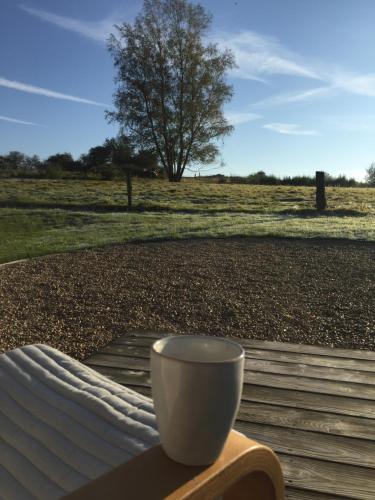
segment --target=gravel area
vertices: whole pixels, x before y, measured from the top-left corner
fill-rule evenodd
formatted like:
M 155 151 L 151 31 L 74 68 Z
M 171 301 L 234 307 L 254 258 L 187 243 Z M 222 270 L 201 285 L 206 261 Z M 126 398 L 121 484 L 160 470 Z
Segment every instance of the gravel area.
M 49 256 L 0 267 L 0 349 L 5 350 L 28 343 L 42 342 L 56 347 L 81 360 L 117 336 L 133 330 L 144 329 L 174 333 L 199 333 L 331 346 L 375 350 L 375 244 L 358 242 L 246 238 L 240 239 L 220 239 L 132 244 Z

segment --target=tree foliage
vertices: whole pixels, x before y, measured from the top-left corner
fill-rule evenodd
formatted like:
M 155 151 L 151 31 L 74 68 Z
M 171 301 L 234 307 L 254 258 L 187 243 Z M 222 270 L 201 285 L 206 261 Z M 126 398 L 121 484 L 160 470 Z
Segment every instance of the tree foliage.
M 374 186 L 375 186 L 375 163 L 372 163 L 368 168 L 367 170 L 366 181 L 369 185 Z
M 149 151 L 143 150 L 137 151 L 126 137 L 121 136 L 114 138 L 106 139 L 102 145 L 91 147 L 87 154 L 83 154 L 76 161 L 70 153 L 58 153 L 51 155 L 43 161 L 37 156 L 29 156 L 18 151 L 11 151 L 4 155 L 0 155 L 0 177 L 38 177 L 55 179 L 68 177 L 80 178 L 84 177 L 99 178 L 110 180 L 116 178 L 124 178 L 129 169 L 133 175 L 148 177 L 155 177 L 161 172 L 156 155 Z
M 70 153 L 64 152 L 66 153 L 59 153 L 52 155 L 47 158 L 45 162 L 47 165 L 60 167 L 63 170 L 74 170 L 75 166 L 75 161 Z
M 120 136 L 116 138 L 106 139 L 103 145 L 92 147 L 87 154 L 81 156 L 81 160 L 86 170 L 101 175 L 102 178 L 109 180 L 116 177 L 122 176 L 129 170 L 134 174 L 144 176 L 155 176 L 158 171 L 158 165 L 157 158 L 151 152 L 142 150 L 137 152 L 127 137 Z
M 226 72 L 234 66 L 234 60 L 230 51 L 220 51 L 215 44 L 205 43 L 204 39 L 211 22 L 211 16 L 198 4 L 193 4 L 185 0 L 145 0 L 142 11 L 133 24 L 125 23 L 117 28 L 119 34 L 111 36 L 109 46 L 117 72 L 117 87 L 114 97 L 115 111 L 107 113 L 110 120 L 119 122 L 122 129 L 138 148 L 152 151 L 156 154 L 171 181 L 180 181 L 187 164 L 206 164 L 214 161 L 218 154 L 217 140 L 231 132 L 233 127 L 226 121 L 222 107 L 232 96 L 232 87 L 226 83 Z
M 37 155 L 29 156 L 18 151 L 10 151 L 8 154 L 0 156 L 0 174 L 5 173 L 16 175 L 22 173 L 31 173 L 36 171 L 41 168 L 42 164 L 41 160 Z

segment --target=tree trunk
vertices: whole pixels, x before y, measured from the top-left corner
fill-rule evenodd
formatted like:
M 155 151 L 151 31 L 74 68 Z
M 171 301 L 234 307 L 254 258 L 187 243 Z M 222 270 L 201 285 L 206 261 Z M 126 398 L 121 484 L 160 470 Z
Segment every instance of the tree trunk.
M 127 189 L 128 207 L 129 211 L 132 207 L 132 178 L 130 170 L 126 171 L 126 177 Z
M 180 182 L 182 177 L 181 173 L 176 173 L 169 171 L 168 172 L 168 178 L 169 182 Z
M 326 209 L 327 205 L 325 193 L 325 173 L 317 170 L 316 175 L 316 207 L 317 211 L 323 211 Z

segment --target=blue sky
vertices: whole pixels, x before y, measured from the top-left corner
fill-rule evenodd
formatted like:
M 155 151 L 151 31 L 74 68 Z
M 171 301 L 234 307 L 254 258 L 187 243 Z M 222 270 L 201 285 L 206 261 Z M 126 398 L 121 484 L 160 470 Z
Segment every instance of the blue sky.
M 208 171 L 245 175 L 258 170 L 279 175 L 313 174 L 315 170 L 321 169 L 333 174 L 341 173 L 361 179 L 370 163 L 375 159 L 375 0 L 244 0 L 228 1 L 206 0 L 201 2 L 214 16 L 210 38 L 234 52 L 239 67 L 229 75 L 235 91 L 234 98 L 225 111 L 235 126 L 233 135 L 225 140 L 221 150 L 226 167 L 212 166 Z M 0 0 L 0 154 L 14 149 L 44 157 L 57 152 L 69 151 L 77 156 L 117 133 L 117 128 L 105 122 L 104 111 L 110 108 L 112 99 L 114 68 L 104 42 L 114 23 L 133 20 L 142 2 L 110 0 L 24 0 L 23 4 L 14 0 Z

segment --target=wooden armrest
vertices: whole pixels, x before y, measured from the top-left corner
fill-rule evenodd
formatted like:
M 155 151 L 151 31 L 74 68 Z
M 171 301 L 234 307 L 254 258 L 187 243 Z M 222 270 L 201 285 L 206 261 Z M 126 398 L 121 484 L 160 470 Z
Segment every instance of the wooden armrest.
M 219 496 L 227 500 L 240 500 L 244 499 L 263 500 L 284 500 L 284 486 L 280 464 L 275 454 L 269 448 L 249 439 L 235 431 L 231 431 L 223 451 L 217 461 L 213 465 L 202 467 L 196 467 L 186 466 L 173 461 L 166 456 L 160 445 L 154 447 L 122 465 L 116 468 L 65 497 L 65 500 L 159 500 L 163 499 L 174 500 L 188 499 L 193 500 L 211 500 Z

